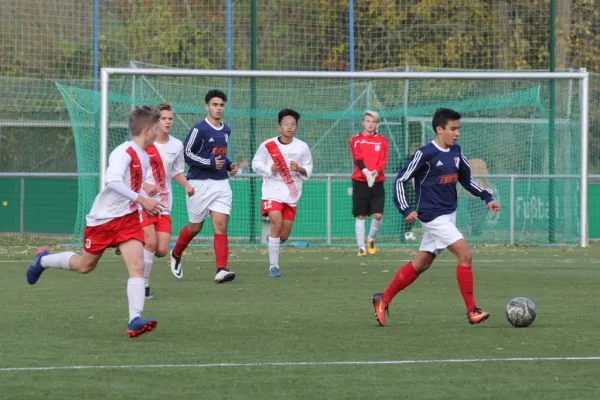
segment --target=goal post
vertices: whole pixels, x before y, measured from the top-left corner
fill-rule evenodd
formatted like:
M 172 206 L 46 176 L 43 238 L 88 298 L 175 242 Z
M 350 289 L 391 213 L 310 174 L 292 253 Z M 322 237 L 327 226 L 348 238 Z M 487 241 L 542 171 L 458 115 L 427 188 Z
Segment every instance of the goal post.
M 327 244 L 352 243 L 351 238 L 336 239 L 336 206 L 343 200 L 335 183 L 347 180 L 335 174 L 349 173 L 350 160 L 336 158 L 347 150 L 347 140 L 353 132 L 349 126 L 360 119 L 365 108 L 376 108 L 388 122 L 384 135 L 393 137 L 402 149 L 411 141 L 415 143 L 410 124 L 419 124 L 418 137 L 432 139 L 424 133 L 428 126 L 425 119 L 438 107 L 454 107 L 465 116 L 465 129 L 470 125 L 479 132 L 469 132 L 461 142 L 469 159 L 469 151 L 479 152 L 483 146 L 483 153 L 500 165 L 502 161 L 501 152 L 489 150 L 494 146 L 514 146 L 514 151 L 506 151 L 512 164 L 522 166 L 525 170 L 489 170 L 489 178 L 496 181 L 506 214 L 506 239 L 497 243 L 525 243 L 530 228 L 538 234 L 549 226 L 542 218 L 556 218 L 555 214 L 561 215 L 558 229 L 564 230 L 564 244 L 588 246 L 587 189 L 588 167 L 588 72 L 584 69 L 574 72 L 346 72 L 201 70 L 150 68 L 103 68 L 101 72 L 99 144 L 99 186 L 103 189 L 109 150 L 109 125 L 111 121 L 111 85 L 115 80 L 135 76 L 171 79 L 188 78 L 184 84 L 191 85 L 190 78 L 202 78 L 205 86 L 213 78 L 218 89 L 225 78 L 235 80 L 245 89 L 251 79 L 282 82 L 267 95 L 277 97 L 279 88 L 290 90 L 297 86 L 297 100 L 302 104 L 315 104 L 315 108 L 306 110 L 297 105 L 304 118 L 321 121 L 334 120 L 347 131 L 346 137 L 337 136 L 338 143 L 327 144 L 314 160 L 326 169 L 336 160 L 345 165 L 343 169 L 318 171 L 325 176 L 323 191 L 306 195 L 327 197 L 325 209 L 333 209 L 331 220 L 327 221 Z M 568 119 L 556 113 L 557 145 L 561 148 L 556 160 L 548 160 L 548 152 L 536 154 L 535 144 L 547 145 L 547 130 L 540 130 L 544 118 L 548 119 L 547 106 L 544 102 L 546 85 L 550 81 L 579 83 L 576 115 Z M 350 79 L 356 84 L 363 82 L 374 87 L 379 96 L 365 96 L 365 103 L 351 104 L 344 91 L 331 90 L 317 100 L 344 103 L 335 113 L 325 103 L 320 110 L 316 99 L 300 100 L 319 88 L 319 81 L 326 85 L 349 85 Z M 236 97 L 234 118 L 276 118 L 277 101 L 259 101 L 260 110 L 251 109 Z M 551 210 L 539 199 L 547 195 L 549 179 L 554 181 L 565 200 L 556 204 L 557 210 Z M 418 105 L 406 104 L 406 86 L 395 91 L 389 87 L 408 81 L 423 97 Z M 488 139 L 480 145 L 477 137 L 487 129 L 489 119 L 496 119 L 496 128 L 507 136 L 498 136 L 498 144 Z M 391 182 L 404 154 L 398 152 L 386 171 Z M 186 104 L 187 112 L 202 114 L 203 93 L 197 92 L 196 109 Z M 386 223 L 399 223 L 390 216 L 397 213 L 386 204 Z M 561 169 L 548 176 L 546 165 L 557 162 Z M 533 222 L 523 222 L 522 239 L 518 236 L 521 217 Z M 465 82 L 467 90 L 449 82 Z M 534 194 L 528 198 L 519 195 L 523 190 Z M 294 107 L 294 103 L 287 99 L 281 105 Z M 540 210 L 534 209 L 536 198 L 541 202 Z M 528 118 L 534 122 L 528 124 L 522 121 Z M 135 98 L 137 105 L 145 98 Z M 522 111 L 534 107 L 536 112 Z M 268 96 L 259 91 L 257 96 Z M 310 208 L 305 212 L 317 212 Z M 147 97 L 152 102 L 156 97 Z M 569 98 L 569 113 L 572 112 Z M 339 124 L 348 119 L 348 124 Z M 299 136 L 304 132 L 301 126 Z M 572 230 L 576 236 L 569 236 Z M 533 244 L 544 243 L 536 240 Z

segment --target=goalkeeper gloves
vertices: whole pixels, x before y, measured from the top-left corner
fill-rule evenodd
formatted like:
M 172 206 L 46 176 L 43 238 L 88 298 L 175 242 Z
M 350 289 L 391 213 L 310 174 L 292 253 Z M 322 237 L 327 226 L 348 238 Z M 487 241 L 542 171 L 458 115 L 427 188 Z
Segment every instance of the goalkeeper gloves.
M 371 171 L 366 168 L 363 168 L 362 171 L 366 178 L 368 187 L 370 188 L 373 187 L 373 186 L 378 175 L 377 171 Z

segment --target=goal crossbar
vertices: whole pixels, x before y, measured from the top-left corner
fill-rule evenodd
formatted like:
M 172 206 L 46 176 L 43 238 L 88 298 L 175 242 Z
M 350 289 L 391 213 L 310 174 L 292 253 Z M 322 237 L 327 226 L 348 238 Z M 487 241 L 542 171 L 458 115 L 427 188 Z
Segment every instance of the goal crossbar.
M 207 70 L 151 68 L 101 68 L 101 88 L 100 99 L 101 103 L 100 118 L 100 191 L 104 186 L 108 159 L 109 103 L 109 84 L 111 75 L 124 76 L 140 75 L 151 76 L 245 78 L 288 78 L 321 79 L 410 79 L 420 80 L 427 79 L 464 80 L 576 80 L 580 81 L 579 95 L 580 120 L 580 247 L 588 246 L 588 142 L 589 98 L 589 74 L 584 67 L 576 72 L 428 72 L 353 72 L 305 71 Z

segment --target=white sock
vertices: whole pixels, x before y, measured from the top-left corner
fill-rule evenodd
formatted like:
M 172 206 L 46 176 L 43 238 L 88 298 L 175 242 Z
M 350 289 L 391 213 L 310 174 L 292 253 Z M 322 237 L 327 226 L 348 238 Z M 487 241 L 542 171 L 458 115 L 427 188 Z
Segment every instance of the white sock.
M 269 236 L 268 239 L 268 247 L 269 259 L 270 267 L 277 266 L 278 266 L 280 246 L 280 239 L 279 237 L 275 238 L 273 238 Z
M 365 220 L 362 220 L 357 218 L 356 220 L 355 218 L 355 231 L 357 244 L 360 250 L 361 249 L 365 249 Z
M 368 236 L 368 241 L 373 241 L 377 235 L 378 232 L 380 228 L 382 221 L 383 220 L 376 220 L 374 217 L 371 221 L 370 230 Z
M 52 268 L 70 270 L 69 261 L 71 257 L 76 254 L 73 252 L 62 252 L 60 253 L 47 255 L 42 257 L 40 261 L 42 267 L 47 268 Z
M 144 283 L 144 278 L 129 278 L 127 286 L 127 292 L 129 307 L 129 322 L 130 322 L 137 317 L 140 317 L 144 307 L 145 296 Z
M 153 265 L 153 263 L 154 253 L 148 251 L 144 248 L 143 252 L 144 256 L 144 282 L 145 286 L 149 286 L 149 279 Z

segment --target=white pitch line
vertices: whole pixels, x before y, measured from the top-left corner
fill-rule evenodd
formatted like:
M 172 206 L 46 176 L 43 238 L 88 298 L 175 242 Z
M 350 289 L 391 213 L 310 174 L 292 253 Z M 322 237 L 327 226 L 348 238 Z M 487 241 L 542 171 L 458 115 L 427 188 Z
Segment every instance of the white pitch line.
M 112 369 L 151 369 L 174 368 L 221 368 L 244 367 L 291 367 L 314 366 L 377 365 L 400 365 L 425 364 L 479 363 L 502 362 L 518 362 L 563 361 L 600 361 L 600 356 L 592 356 L 588 357 L 533 357 L 466 359 L 399 360 L 379 361 L 346 361 L 302 362 L 268 362 L 246 363 L 180 364 L 129 365 L 103 365 L 95 366 L 91 365 L 71 366 L 24 367 L 14 367 L 0 368 L 0 372 L 54 371 L 69 370 L 89 370 Z
M 476 259 L 472 260 L 475 265 L 479 263 L 522 263 L 527 264 L 532 262 L 561 264 L 570 263 L 583 262 L 583 259 L 564 259 L 560 258 L 554 259 L 539 259 L 535 258 L 527 259 Z M 340 260 L 330 255 L 327 259 L 318 260 L 310 259 L 286 259 L 285 262 L 288 263 L 292 262 L 299 263 L 309 263 L 327 261 L 333 261 Z M 252 259 L 241 259 L 231 258 L 228 260 L 232 263 L 264 262 L 268 258 Z M 372 260 L 379 262 L 394 262 L 403 263 L 413 260 L 411 259 L 387 259 L 378 257 L 378 258 Z M 27 265 L 32 261 L 30 260 L 0 260 L 0 263 L 19 263 Z M 190 259 L 186 262 L 214 262 L 214 258 L 209 259 Z M 450 259 L 439 259 L 434 262 L 436 263 L 457 263 L 454 259 L 448 258 Z M 600 259 L 587 259 L 584 261 L 595 264 L 600 263 Z M 107 258 L 103 260 L 113 262 L 123 260 L 120 258 Z

